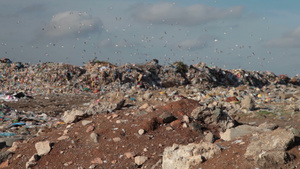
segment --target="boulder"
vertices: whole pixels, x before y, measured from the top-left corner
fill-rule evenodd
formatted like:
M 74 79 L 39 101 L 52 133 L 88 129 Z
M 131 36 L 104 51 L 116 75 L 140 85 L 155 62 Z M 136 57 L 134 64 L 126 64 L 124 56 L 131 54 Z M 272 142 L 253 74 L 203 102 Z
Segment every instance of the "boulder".
M 241 125 L 234 128 L 228 129 L 225 132 L 221 132 L 220 135 L 221 139 L 228 141 L 233 140 L 239 137 L 256 133 L 261 133 L 265 131 L 267 130 L 265 130 L 254 126 L 246 125 Z
M 148 158 L 149 157 L 143 156 L 137 156 L 133 159 L 135 159 L 135 164 L 137 164 L 139 166 L 145 163 Z
M 291 161 L 295 158 L 295 156 L 289 153 L 282 151 L 273 151 L 265 152 L 265 151 L 260 154 L 260 155 L 255 157 L 255 161 L 260 167 L 267 168 L 282 168 L 279 166 L 281 166 Z
M 241 108 L 244 109 L 248 110 L 248 111 L 250 110 L 251 111 L 255 109 L 255 103 L 251 96 L 248 95 L 244 97 L 241 102 Z
M 274 151 L 286 151 L 289 146 L 293 144 L 295 140 L 295 136 L 292 131 L 288 131 L 284 129 L 280 128 L 277 129 L 272 131 L 265 132 L 259 135 L 253 135 L 251 139 L 249 144 L 246 150 L 245 156 L 248 157 L 253 156 L 257 156 L 263 152 Z
M 48 154 L 51 150 L 50 143 L 50 141 L 40 141 L 42 142 L 37 142 L 35 145 L 36 151 L 37 149 L 37 154 L 40 156 Z
M 89 116 L 88 115 L 87 113 L 81 110 L 72 109 L 74 110 L 70 111 L 65 111 L 65 112 L 62 118 L 63 118 L 64 122 L 67 123 L 71 123 L 76 122 L 84 118 L 85 117 Z
M 90 105 L 86 111 L 85 111 L 87 115 L 93 115 L 103 113 L 110 113 L 116 110 L 120 110 L 124 105 L 125 103 L 125 99 L 118 99 L 118 100 L 111 102 L 101 102 L 99 101 L 94 103 Z
M 215 154 L 217 154 L 221 152 L 221 150 L 218 146 L 211 143 L 205 142 L 203 142 L 198 144 L 192 143 L 191 143 L 187 145 L 181 145 L 175 144 L 174 143 L 172 147 L 166 147 L 163 153 L 163 158 L 162 169 L 178 168 L 183 169 L 187 169 L 191 168 L 191 167 L 199 164 L 205 160 L 212 158 Z

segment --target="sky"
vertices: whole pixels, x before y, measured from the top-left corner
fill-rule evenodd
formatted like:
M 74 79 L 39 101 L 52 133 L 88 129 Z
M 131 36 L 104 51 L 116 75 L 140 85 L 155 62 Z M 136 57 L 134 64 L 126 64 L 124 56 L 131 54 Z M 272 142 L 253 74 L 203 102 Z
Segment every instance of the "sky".
M 56 0 L 0 0 L 0 58 L 5 57 L 15 62 L 27 62 L 33 64 L 41 62 L 62 62 L 81 66 L 85 63 L 94 59 L 110 62 L 117 65 L 122 65 L 126 63 L 134 63 L 141 64 L 153 59 L 158 59 L 161 65 L 168 65 L 180 60 L 189 65 L 204 62 L 208 65 L 228 69 L 239 69 L 265 71 L 271 71 L 278 75 L 283 74 L 294 76 L 300 73 L 300 19 L 299 0 L 282 1 L 278 0 L 253 0 L 249 1 L 233 0 L 191 0 L 187 1 L 177 0 L 172 1 L 112 0 L 108 1 L 100 0 L 66 0 L 62 1 Z

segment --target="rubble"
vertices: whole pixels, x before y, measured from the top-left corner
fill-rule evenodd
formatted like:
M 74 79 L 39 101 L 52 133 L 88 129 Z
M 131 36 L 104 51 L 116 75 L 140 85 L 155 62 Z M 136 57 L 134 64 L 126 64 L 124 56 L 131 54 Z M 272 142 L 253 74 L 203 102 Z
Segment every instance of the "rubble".
M 299 130 L 298 124 L 300 93 L 300 80 L 298 76 L 289 78 L 285 75 L 276 75 L 272 72 L 248 71 L 240 69 L 230 70 L 207 66 L 204 62 L 188 66 L 181 62 L 176 62 L 168 66 L 159 65 L 157 59 L 140 65 L 126 64 L 118 67 L 107 62 L 93 61 L 81 67 L 60 63 L 41 63 L 34 65 L 23 63 L 6 62 L 0 63 L 0 83 L 0 146 L 3 151 L 18 153 L 11 158 L 4 158 L 3 165 L 11 165 L 16 168 L 27 168 L 51 165 L 55 168 L 71 167 L 76 168 L 94 168 L 100 165 L 106 168 L 142 167 L 163 168 L 190 168 L 194 166 L 204 168 L 210 168 L 214 165 L 204 166 L 215 162 L 220 164 L 219 160 L 209 160 L 217 155 L 217 159 L 223 157 L 232 151 L 237 151 L 230 155 L 252 167 L 272 168 L 277 165 L 281 166 L 292 163 L 299 155 L 287 150 L 291 148 L 297 149 Z M 240 166 L 231 157 L 223 168 L 231 168 L 235 165 Z M 44 145 L 40 146 L 42 140 L 53 140 L 56 145 L 52 148 L 49 141 Z M 60 162 L 53 164 L 53 153 Z M 32 157 L 32 151 L 35 147 L 38 153 Z M 80 98 L 78 102 L 71 102 L 74 97 Z M 80 152 L 82 157 L 78 158 L 75 152 Z M 23 147 L 29 147 L 30 152 Z M 45 147 L 45 152 L 39 147 Z M 23 157 L 22 152 L 28 153 Z
M 211 143 L 205 142 L 203 142 L 199 144 L 192 143 L 185 146 L 181 145 L 174 144 L 172 147 L 166 147 L 163 154 L 163 158 L 162 169 L 175 168 L 189 169 L 191 167 L 199 164 L 205 160 L 207 160 L 211 158 L 216 154 L 220 153 L 221 149 L 217 146 Z

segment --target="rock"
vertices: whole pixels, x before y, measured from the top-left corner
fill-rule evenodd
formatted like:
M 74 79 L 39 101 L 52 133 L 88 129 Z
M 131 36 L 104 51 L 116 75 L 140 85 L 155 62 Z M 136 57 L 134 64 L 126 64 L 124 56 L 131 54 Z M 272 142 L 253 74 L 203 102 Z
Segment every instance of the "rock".
M 36 151 L 37 149 L 37 154 L 40 156 L 48 154 L 51 150 L 50 143 L 50 141 L 40 141 L 42 142 L 37 142 L 35 145 Z
M 103 164 L 103 162 L 101 158 L 99 157 L 96 158 L 91 161 L 92 164 Z
M 184 115 L 182 121 L 186 123 L 190 123 L 190 118 L 186 115 Z
M 74 110 L 70 111 L 65 111 L 65 112 L 62 118 L 64 119 L 62 120 L 66 123 L 71 123 L 76 122 L 81 119 L 88 116 L 88 114 L 81 110 L 72 109 Z
M 153 165 L 152 165 L 150 169 L 160 169 L 162 165 L 162 159 L 160 159 Z
M 119 110 L 124 106 L 126 100 L 124 99 L 117 99 L 116 101 L 108 102 L 101 102 L 99 101 L 95 103 L 90 105 L 85 112 L 88 115 L 93 115 L 103 113 L 110 113 L 114 111 Z
M 135 164 L 137 164 L 139 166 L 145 163 L 146 161 L 147 159 L 148 161 L 148 157 L 144 156 L 136 156 L 134 160 L 135 160 Z
M 181 145 L 175 144 L 174 143 L 172 147 L 166 147 L 163 153 L 163 158 L 162 169 L 178 168 L 183 169 L 187 169 L 191 168 L 196 165 L 200 164 L 203 160 L 207 160 L 211 158 L 216 154 L 220 153 L 221 149 L 217 146 L 211 143 L 205 142 L 203 142 L 198 144 L 192 143 L 191 143 L 187 145 Z
M 85 126 L 91 123 L 92 123 L 92 121 L 86 120 L 82 120 L 82 125 Z
M 13 155 L 13 153 L 9 151 L 7 151 L 3 153 L 0 153 L 0 163 L 2 163 L 6 161 L 8 159 Z
M 139 135 L 143 135 L 145 132 L 145 130 L 143 129 L 139 129 L 138 133 Z
M 149 107 L 150 105 L 147 103 L 143 104 L 143 105 L 138 108 L 140 109 L 145 109 Z
M 233 140 L 239 137 L 256 133 L 261 133 L 265 131 L 266 130 L 253 126 L 245 125 L 241 125 L 234 128 L 228 129 L 224 132 L 221 132 L 220 135 L 221 139 L 228 141 Z
M 41 157 L 37 154 L 35 154 L 28 160 L 30 161 L 26 162 L 26 169 L 28 169 L 36 165 L 36 163 L 40 158 Z
M 127 157 L 125 158 L 132 159 L 133 159 L 135 155 L 135 153 L 131 152 L 127 152 L 123 154 Z
M 153 106 L 150 106 L 144 110 L 149 113 L 154 111 L 155 109 L 154 110 Z
M 146 92 L 143 96 L 142 98 L 146 100 L 148 100 L 154 95 L 150 92 Z
M 194 109 L 191 114 L 192 117 L 197 120 L 200 120 L 200 117 L 203 110 L 204 110 L 203 107 L 198 107 Z
M 204 138 L 204 140 L 205 142 L 214 143 L 214 142 L 216 139 L 214 135 L 210 132 L 206 134 Z
M 9 160 L 5 160 L 7 161 L 1 163 L 0 165 L 0 169 L 5 168 L 7 168 L 9 165 Z
M 202 134 L 203 130 L 202 131 L 202 126 L 198 123 L 196 122 L 194 122 L 190 124 L 191 131 L 192 130 L 193 130 L 201 134 Z
M 91 140 L 95 143 L 98 143 L 99 135 L 94 132 L 90 134 L 90 136 Z
M 95 127 L 93 126 L 89 126 L 86 130 L 87 133 L 94 131 Z
M 271 123 L 265 122 L 261 124 L 257 127 L 264 129 L 274 130 L 279 127 L 278 126 L 278 125 L 274 123 Z
M 259 154 L 259 155 L 255 157 L 255 163 L 264 168 L 276 168 L 285 164 L 291 161 L 295 158 L 295 156 L 289 153 L 282 151 L 271 151 L 265 152 L 265 151 Z
M 252 137 L 248 146 L 246 150 L 245 156 L 248 157 L 253 156 L 257 156 L 263 152 L 272 151 L 285 151 L 290 145 L 294 143 L 295 139 L 295 135 L 290 131 L 280 128 L 277 129 L 272 131 L 265 132 L 261 134 L 252 136 Z
M 160 124 L 158 119 L 154 117 L 155 118 L 147 119 L 141 124 L 142 129 L 143 129 L 147 132 L 155 130 L 159 125 Z
M 113 141 L 116 142 L 120 142 L 121 140 L 121 138 L 120 137 L 117 137 L 113 138 Z
M 58 138 L 57 139 L 58 141 L 65 140 L 71 138 L 68 136 L 64 135 Z
M 181 127 L 182 121 L 180 120 L 176 120 L 172 122 L 171 121 L 170 126 L 174 128 L 178 128 Z
M 159 118 L 163 119 L 163 123 L 171 123 L 171 122 L 176 120 L 177 119 L 173 114 L 168 112 L 166 112 L 162 113 L 159 117 Z
M 6 151 L 14 152 L 18 149 L 21 144 L 20 142 L 15 142 L 11 145 L 13 146 Z
M 246 97 L 245 95 L 241 102 L 241 108 L 244 109 L 245 109 L 249 111 L 250 109 L 250 111 L 255 109 L 255 103 L 251 96 L 247 95 Z

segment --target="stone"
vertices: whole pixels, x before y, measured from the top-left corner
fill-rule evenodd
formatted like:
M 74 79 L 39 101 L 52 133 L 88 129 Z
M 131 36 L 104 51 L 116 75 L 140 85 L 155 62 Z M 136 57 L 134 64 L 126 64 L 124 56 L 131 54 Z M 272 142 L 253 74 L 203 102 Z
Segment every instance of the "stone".
M 205 142 L 214 143 L 216 139 L 216 137 L 210 132 L 209 132 L 205 135 L 204 140 Z
M 117 99 L 112 101 L 106 102 L 100 102 L 100 101 L 96 103 L 90 105 L 85 112 L 86 112 L 87 115 L 93 115 L 103 113 L 110 113 L 114 111 L 122 109 L 122 108 L 124 105 L 126 100 L 124 99 Z
M 182 121 L 180 120 L 176 120 L 172 122 L 171 121 L 170 126 L 173 128 L 177 128 L 181 127 Z
M 143 105 L 138 108 L 140 109 L 147 109 L 150 105 L 147 103 L 143 104 Z
M 95 127 L 93 126 L 89 126 L 88 128 L 87 126 L 86 132 L 88 133 L 94 131 Z
M 65 140 L 71 138 L 68 136 L 64 135 L 58 138 L 57 139 L 58 141 Z
M 154 110 L 153 106 L 150 106 L 144 110 L 149 113 L 154 111 L 155 109 Z
M 148 161 L 148 157 L 144 156 L 136 156 L 134 160 L 135 160 L 135 164 L 137 164 L 139 166 L 145 163 L 146 161 L 147 159 Z
M 261 133 L 267 130 L 263 129 L 254 126 L 246 125 L 241 125 L 234 128 L 228 129 L 224 132 L 220 132 L 220 138 L 226 141 L 230 141 L 243 136 L 252 134 L 257 133 Z
M 74 110 L 70 111 L 65 111 L 63 117 L 62 117 L 64 122 L 67 123 L 72 123 L 77 121 L 83 118 L 88 116 L 88 114 L 81 110 L 72 109 Z
M 261 124 L 257 127 L 264 129 L 274 130 L 279 127 L 278 125 L 274 123 L 265 122 Z
M 18 149 L 21 144 L 20 142 L 15 142 L 11 145 L 13 146 L 6 151 L 14 152 Z
M 203 107 L 198 107 L 194 109 L 191 114 L 192 117 L 197 120 L 201 120 L 199 119 L 203 110 Z
M 13 154 L 13 152 L 7 151 L 3 153 L 0 153 L 0 163 L 2 163 L 6 161 L 6 160 L 11 158 Z
M 93 131 L 90 135 L 90 139 L 95 143 L 98 143 L 99 135 L 94 132 Z
M 245 109 L 249 111 L 249 110 L 251 111 L 255 109 L 255 103 L 251 96 L 248 95 L 244 96 L 244 97 L 241 102 L 241 108 L 244 109 Z
M 145 130 L 143 129 L 139 129 L 138 132 L 139 135 L 143 135 L 145 132 Z
M 284 129 L 280 128 L 277 128 L 276 130 L 265 132 L 261 134 L 252 136 L 250 140 L 250 142 L 246 150 L 245 157 L 256 156 L 257 156 L 263 152 L 274 151 L 283 151 L 287 150 L 288 147 L 293 144 L 295 140 L 295 136 L 292 131 L 288 131 Z
M 9 165 L 9 160 L 7 160 L 3 162 L 0 164 L 0 169 L 5 168 L 7 168 Z
M 121 140 L 121 138 L 120 137 L 117 137 L 113 138 L 113 141 L 116 142 L 120 142 Z
M 259 154 L 259 155 L 255 157 L 255 163 L 259 165 L 260 167 L 267 168 L 277 168 L 274 166 L 281 166 L 288 163 L 288 162 L 293 160 L 295 157 L 295 156 L 289 153 L 282 151 L 271 151 L 265 152 L 265 151 Z
M 150 92 L 146 92 L 143 96 L 142 98 L 146 100 L 148 100 L 154 95 Z
M 158 119 L 154 117 L 153 118 L 144 120 L 141 124 L 142 129 L 143 129 L 147 132 L 155 130 L 159 125 L 160 124 Z
M 103 164 L 103 162 L 101 158 L 99 157 L 96 158 L 91 161 L 92 164 Z
M 187 145 L 183 145 L 173 144 L 173 146 L 164 148 L 163 157 L 162 169 L 178 168 L 183 169 L 187 169 L 192 168 L 192 166 L 198 165 L 205 160 L 211 159 L 214 155 L 219 153 L 222 151 L 221 150 L 218 146 L 211 143 L 206 142 L 202 142 L 198 144 L 194 143 L 191 143 Z
M 92 121 L 86 120 L 82 120 L 82 125 L 85 126 L 91 123 L 92 123 Z
M 201 134 L 203 133 L 202 127 L 201 124 L 197 123 L 198 122 L 195 122 L 191 123 L 189 127 L 190 127 L 190 129 L 195 131 Z
M 37 154 L 40 156 L 48 154 L 51 150 L 50 141 L 40 141 L 42 142 L 37 142 L 35 145 L 36 151 L 37 149 Z
M 38 163 L 36 163 L 40 158 L 41 157 L 37 154 L 35 154 L 28 160 L 30 161 L 26 162 L 26 169 L 28 169 L 36 165 Z
M 167 112 L 163 112 L 159 117 L 159 118 L 163 119 L 163 123 L 170 123 L 176 120 L 177 118 L 171 113 Z
M 133 159 L 135 155 L 135 153 L 131 152 L 128 152 L 124 153 L 124 154 L 127 159 Z
M 182 121 L 186 123 L 190 123 L 190 118 L 186 115 L 184 115 Z

